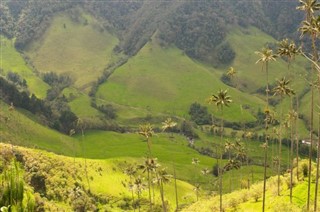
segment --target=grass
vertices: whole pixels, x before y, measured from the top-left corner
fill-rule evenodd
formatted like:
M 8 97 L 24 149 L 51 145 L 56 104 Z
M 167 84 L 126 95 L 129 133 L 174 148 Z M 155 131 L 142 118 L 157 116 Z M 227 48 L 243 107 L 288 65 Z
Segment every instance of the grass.
M 79 117 L 84 118 L 96 118 L 102 115 L 103 114 L 96 109 L 91 106 L 91 100 L 89 96 L 87 94 L 79 92 L 76 88 L 72 88 L 68 87 L 70 88 L 66 88 L 62 91 L 62 95 L 66 96 L 68 100 L 68 106 L 69 104 L 71 110 Z
M 77 22 L 72 20 L 66 13 L 61 13 L 53 18 L 49 27 L 40 39 L 31 43 L 26 49 L 26 53 L 31 59 L 38 71 L 43 72 L 47 72 L 52 71 L 59 74 L 69 74 L 74 81 L 75 86 L 83 91 L 88 91 L 92 82 L 96 81 L 108 64 L 112 63 L 116 59 L 112 53 L 113 48 L 119 43 L 118 39 L 102 28 L 99 24 L 99 22 L 92 17 L 79 11 Z
M 30 92 L 30 93 L 34 93 L 38 98 L 44 98 L 46 97 L 46 93 L 49 88 L 49 85 L 48 85 L 41 80 L 32 70 L 27 64 L 24 59 L 18 51 L 14 48 L 14 44 L 13 40 L 10 40 L 2 36 L 0 36 L 0 43 L 1 41 L 0 50 L 0 68 L 3 70 L 5 75 L 10 71 L 11 71 L 18 74 L 24 79 L 27 81 L 27 85 Z
M 73 155 L 74 149 L 77 150 L 78 148 L 78 141 L 74 139 L 46 127 L 38 123 L 35 116 L 23 110 L 19 110 L 9 111 L 9 107 L 4 103 L 0 100 L 0 142 L 12 143 L 12 144 L 24 146 L 32 148 L 38 148 L 54 152 L 58 154 Z M 28 118 L 28 116 L 32 118 Z
M 206 156 L 201 155 L 187 146 L 187 140 L 181 136 L 176 136 L 173 141 L 168 138 L 166 134 L 160 134 L 152 138 L 152 150 L 153 156 L 157 158 L 162 163 L 171 168 L 174 163 L 176 167 L 178 179 L 195 181 L 195 173 L 190 172 L 187 170 L 193 170 L 198 169 L 198 175 L 200 175 L 200 170 L 203 168 L 210 168 L 215 164 L 215 160 Z M 146 157 L 148 150 L 146 142 L 142 137 L 137 134 L 121 134 L 113 132 L 97 131 L 91 131 L 86 133 L 83 144 L 85 151 L 83 157 L 103 159 L 101 158 L 123 158 L 127 157 L 138 158 Z M 200 162 L 199 166 L 195 167 L 191 164 L 192 158 L 199 158 Z M 80 141 L 83 138 L 78 137 Z M 199 176 L 202 180 L 203 177 Z
M 43 199 L 44 207 L 48 210 L 53 210 L 53 207 L 62 207 L 68 210 L 72 210 L 71 204 L 69 199 L 70 193 L 73 190 L 76 183 L 88 190 L 89 186 L 85 177 L 85 162 L 83 158 L 74 158 L 58 155 L 40 150 L 30 149 L 21 147 L 13 146 L 14 150 L 22 155 L 24 159 L 24 165 L 26 169 L 25 174 L 28 176 L 32 175 L 41 176 L 45 176 L 46 192 L 48 199 Z M 94 204 L 102 210 L 105 207 L 111 207 L 113 211 L 123 211 L 119 204 L 126 198 L 131 198 L 131 192 L 123 185 L 129 181 L 129 177 L 122 173 L 126 163 L 135 163 L 136 161 L 127 157 L 126 161 L 117 159 L 105 159 L 95 160 L 91 159 L 86 161 L 90 185 L 90 192 L 93 196 L 97 196 L 101 198 L 105 198 L 109 201 L 102 203 L 95 202 Z M 180 180 L 177 180 L 177 188 L 179 192 L 179 200 L 180 204 L 188 204 L 194 201 L 195 197 L 192 191 L 193 186 Z M 173 208 L 175 199 L 174 192 L 174 184 L 172 179 L 171 182 L 165 185 L 165 198 Z M 157 204 L 161 204 L 159 189 L 155 185 L 155 200 Z M 0 143 L 0 148 L 1 152 L 11 147 Z M 147 200 L 148 196 L 147 189 L 142 192 L 142 198 Z M 148 208 L 148 203 L 143 203 L 142 208 Z M 29 169 L 26 167 L 38 167 L 35 169 Z M 58 197 L 61 195 L 62 197 L 67 194 L 67 197 L 63 198 Z M 132 209 L 128 211 L 134 211 Z
M 159 113 L 168 114 L 186 117 L 190 106 L 194 102 L 198 102 L 202 104 L 206 104 L 206 100 L 212 93 L 216 93 L 220 88 L 229 90 L 229 93 L 232 97 L 234 102 L 230 107 L 225 109 L 225 118 L 229 120 L 238 121 L 242 120 L 247 121 L 256 120 L 250 111 L 246 110 L 241 114 L 240 104 L 245 102 L 253 111 L 257 111 L 257 107 L 262 107 L 263 101 L 256 97 L 241 92 L 222 83 L 217 75 L 202 65 L 192 60 L 188 57 L 180 50 L 174 47 L 163 48 L 159 46 L 155 38 L 142 48 L 137 55 L 131 58 L 127 63 L 116 70 L 107 81 L 99 87 L 96 97 L 111 103 L 137 108 L 155 113 Z M 216 116 L 221 116 L 219 112 L 215 111 Z
M 306 211 L 307 191 L 307 178 L 297 181 L 295 175 L 296 171 L 294 168 L 294 179 L 295 184 L 293 188 L 293 202 L 291 205 L 289 196 L 290 192 L 287 182 L 289 182 L 290 174 L 286 174 L 281 177 L 281 194 L 279 197 L 277 194 L 277 177 L 272 177 L 267 180 L 266 203 L 266 211 Z M 232 192 L 223 196 L 223 206 L 226 211 L 260 211 L 262 208 L 262 181 L 252 186 L 250 190 L 244 189 Z M 203 195 L 202 200 L 181 211 L 203 211 L 218 210 L 219 206 L 218 196 L 215 196 L 208 198 Z M 311 188 L 311 208 L 313 208 L 313 202 L 315 185 L 312 181 Z M 254 198 L 256 191 L 258 196 L 257 202 Z M 315 170 L 315 164 L 313 164 L 313 173 Z M 307 163 L 307 161 L 305 160 L 300 163 Z

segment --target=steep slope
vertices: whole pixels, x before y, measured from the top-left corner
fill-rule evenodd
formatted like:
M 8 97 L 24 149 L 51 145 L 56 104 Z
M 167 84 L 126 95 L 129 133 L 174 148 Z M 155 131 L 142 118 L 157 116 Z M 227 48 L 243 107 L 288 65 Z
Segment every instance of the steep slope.
M 142 162 L 128 158 L 124 160 L 115 159 L 101 160 L 85 160 L 82 158 L 74 158 L 58 155 L 44 151 L 8 145 L 0 143 L 0 161 L 6 160 L 5 156 L 13 153 L 19 156 L 20 161 L 25 172 L 24 177 L 26 181 L 34 190 L 36 202 L 36 207 L 45 209 L 46 211 L 61 210 L 69 211 L 83 208 L 90 211 L 95 209 L 111 211 L 133 211 L 131 198 L 133 194 L 137 201 L 137 194 L 130 191 L 128 185 L 131 180 L 124 172 L 128 165 Z M 191 201 L 194 201 L 193 186 L 181 180 L 177 180 L 177 188 L 179 191 L 179 201 L 181 205 L 187 204 Z M 165 198 L 170 207 L 174 207 L 175 201 L 173 179 L 163 188 L 166 192 Z M 148 209 L 148 189 L 144 188 L 141 192 L 140 196 L 141 200 L 140 205 L 143 211 Z M 161 203 L 158 186 L 154 186 L 155 204 L 158 208 Z M 144 173 L 140 172 L 138 174 L 143 177 L 143 183 L 146 184 Z M 90 179 L 85 178 L 87 172 Z
M 118 39 L 102 28 L 99 22 L 91 16 L 84 13 L 80 10 L 73 9 L 69 13 L 61 13 L 53 18 L 50 25 L 44 34 L 38 39 L 29 44 L 26 49 L 26 53 L 30 58 L 33 64 L 40 73 L 53 71 L 52 72 L 69 75 L 74 81 L 75 86 L 83 91 L 87 91 L 90 89 L 90 85 L 100 77 L 107 65 L 115 61 L 114 60 L 112 50 L 118 42 Z
M 294 177 L 293 184 L 294 182 L 292 204 L 290 204 L 290 190 L 288 186 L 290 185 L 290 174 L 288 173 L 281 177 L 281 194 L 279 197 L 277 194 L 277 177 L 272 177 L 267 180 L 266 203 L 266 211 L 306 211 L 307 191 L 308 184 L 306 174 L 302 178 L 303 172 L 300 173 L 300 179 L 301 180 L 297 181 L 295 173 L 297 172 L 294 168 Z M 227 211 L 247 211 L 251 212 L 256 211 L 260 211 L 262 208 L 262 193 L 263 183 L 258 183 L 254 185 L 250 190 L 246 189 L 236 191 L 229 194 L 223 195 L 223 208 Z M 202 200 L 182 210 L 186 212 L 192 211 L 196 212 L 209 211 L 215 211 L 219 210 L 219 196 L 209 197 L 203 196 Z M 304 160 L 299 164 L 299 168 L 301 171 L 303 166 L 307 166 L 308 161 Z M 315 184 L 313 182 L 311 185 L 311 202 L 314 197 L 314 188 Z M 314 178 L 315 164 L 312 164 L 312 174 L 313 172 L 312 178 Z
M 46 97 L 46 93 L 49 88 L 49 86 L 40 79 L 27 64 L 23 57 L 21 55 L 14 47 L 14 41 L 6 38 L 2 36 L 0 36 L 0 41 L 1 43 L 0 48 L 1 60 L 0 69 L 4 72 L 0 74 L 6 75 L 10 71 L 20 75 L 23 79 L 25 79 L 27 83 L 28 89 L 30 93 L 34 93 L 37 97 L 42 98 Z
M 255 120 L 253 115 L 256 110 L 263 105 L 263 101 L 256 97 L 241 92 L 222 83 L 219 78 L 221 73 L 214 69 L 209 69 L 203 65 L 192 60 L 180 50 L 174 47 L 163 48 L 159 46 L 157 39 L 153 39 L 135 56 L 129 60 L 126 64 L 116 70 L 107 81 L 107 82 L 100 86 L 96 96 L 98 99 L 102 99 L 108 102 L 132 107 L 136 107 L 158 113 L 166 113 L 174 115 L 185 116 L 188 112 L 189 106 L 194 102 L 205 104 L 206 100 L 211 94 L 215 93 L 220 89 L 228 89 L 235 103 L 225 110 L 226 119 L 234 121 L 241 121 L 239 120 L 250 121 Z M 249 110 L 244 110 L 243 117 L 239 107 L 242 103 L 248 105 Z M 219 116 L 219 113 L 215 113 Z

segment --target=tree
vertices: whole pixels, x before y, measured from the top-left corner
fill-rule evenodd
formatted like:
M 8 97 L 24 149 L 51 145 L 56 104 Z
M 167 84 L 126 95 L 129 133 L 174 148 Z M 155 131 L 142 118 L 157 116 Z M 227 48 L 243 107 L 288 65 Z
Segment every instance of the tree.
M 153 174 L 160 165 L 157 162 L 157 158 L 150 158 L 148 157 L 144 162 L 144 164 L 139 166 L 140 170 L 141 168 L 143 173 L 147 172 L 148 184 L 149 197 L 150 211 L 152 211 L 152 207 L 151 190 L 151 178 L 152 172 Z
M 227 90 L 224 90 L 220 89 L 217 93 L 217 95 L 213 94 L 209 97 L 209 101 L 208 99 L 209 104 L 214 104 L 221 112 L 222 118 L 221 116 L 220 135 L 220 142 L 222 145 L 223 139 L 223 133 L 224 123 L 223 110 L 224 106 L 229 106 L 230 103 L 232 103 L 232 101 L 231 97 L 227 94 Z M 219 203 L 220 207 L 220 212 L 224 211 L 223 210 L 222 205 L 222 172 L 223 172 L 221 164 L 222 158 L 222 150 L 220 150 L 220 158 L 218 170 L 219 180 L 219 191 L 220 199 Z
M 225 144 L 224 149 L 226 150 L 224 151 L 228 153 L 228 158 L 230 162 L 231 159 L 231 154 L 233 150 L 235 147 L 235 145 L 231 142 L 230 141 L 226 141 Z M 229 175 L 229 191 L 230 193 L 232 189 L 231 176 L 232 175 Z
M 196 184 L 194 188 L 193 189 L 196 194 L 196 199 L 198 202 L 199 198 L 200 186 L 200 185 L 201 184 Z
M 274 95 L 276 95 L 280 96 L 282 102 L 285 95 L 290 96 L 295 94 L 294 92 L 289 86 L 290 81 L 284 77 L 280 80 L 277 80 L 277 86 L 273 89 Z M 282 155 L 281 157 L 282 138 L 282 134 L 283 116 L 283 108 L 281 104 L 280 118 L 279 133 L 279 149 L 278 156 L 279 160 L 277 172 L 278 176 L 278 196 L 280 196 L 280 175 L 281 165 L 281 161 Z
M 167 130 L 171 130 L 173 128 L 178 124 L 171 119 L 172 118 L 168 118 L 163 122 L 162 123 L 162 128 L 163 132 Z M 173 138 L 173 133 L 171 133 L 171 138 Z
M 297 112 L 292 109 L 287 115 L 287 119 L 290 123 L 290 129 L 291 127 L 290 134 L 290 138 L 291 142 L 290 147 L 290 201 L 292 204 L 292 199 L 293 181 L 293 132 L 294 126 L 296 123 L 297 118 L 298 120 L 298 116 Z M 297 160 L 298 162 L 298 158 L 297 156 Z M 296 127 L 295 128 L 296 130 Z
M 315 0 L 299 0 L 300 4 L 296 9 L 304 11 L 306 16 L 304 22 L 303 20 L 302 25 L 299 29 L 301 32 L 301 36 L 302 38 L 305 34 L 309 34 L 311 38 L 313 61 L 317 61 L 318 59 L 318 53 L 316 47 L 316 38 L 318 31 L 319 27 L 317 27 L 318 24 L 314 16 L 315 11 L 319 11 L 320 9 L 320 4 Z M 309 150 L 309 167 L 308 186 L 307 209 L 308 211 L 310 208 L 310 202 L 311 180 L 311 166 L 313 142 L 313 124 L 314 96 L 314 86 L 312 81 L 311 84 L 311 97 L 310 120 L 310 138 L 311 144 Z M 316 183 L 314 207 L 315 211 L 317 208 L 317 196 L 318 184 Z M 312 70 L 313 71 L 315 71 L 315 63 L 313 63 Z M 318 82 L 320 76 L 318 74 Z M 318 144 L 320 144 L 320 140 L 319 139 Z M 319 89 L 319 94 L 320 92 L 320 86 Z M 312 72 L 311 75 L 312 77 Z M 320 118 L 319 121 L 320 123 Z
M 264 158 L 264 176 L 263 195 L 263 200 L 262 211 L 264 212 L 265 208 L 265 199 L 266 183 L 267 175 L 266 177 L 267 171 L 267 162 L 268 154 L 267 156 L 268 141 L 269 137 L 268 132 L 270 116 L 269 103 L 269 91 L 270 93 L 269 86 L 269 73 L 268 66 L 269 62 L 274 61 L 276 61 L 276 56 L 270 48 L 261 48 L 263 49 L 259 52 L 260 51 L 254 52 L 261 57 L 255 62 L 257 63 L 262 63 L 262 72 L 265 68 L 266 72 L 266 108 L 264 112 L 266 117 L 265 120 L 265 131 Z
M 144 182 L 143 183 L 143 178 L 140 177 L 142 176 L 139 176 L 134 179 L 134 180 L 132 189 L 137 193 L 138 199 L 138 206 L 139 212 L 140 212 L 140 199 L 142 191 L 145 190 L 146 186 Z
M 134 199 L 134 194 L 133 183 L 133 179 L 135 175 L 137 172 L 136 167 L 130 164 L 130 165 L 125 168 L 124 172 L 128 177 L 129 175 L 130 181 L 128 185 L 129 185 L 129 190 L 131 190 L 132 194 L 132 205 L 135 212 Z
M 297 47 L 295 43 L 292 41 L 287 40 L 289 39 L 284 39 L 278 43 L 279 47 L 278 50 L 278 54 L 279 56 L 287 58 L 288 68 L 289 73 L 291 74 L 290 68 L 291 64 L 295 59 L 295 57 L 301 53 L 301 47 Z M 294 123 L 295 127 L 294 132 L 296 144 L 296 148 L 297 168 L 296 173 L 298 181 L 299 179 L 299 143 L 298 126 L 297 119 L 294 119 Z M 299 102 L 299 99 L 297 95 L 296 98 L 296 111 L 298 117 Z M 291 96 L 291 111 L 294 111 L 293 99 Z M 292 80 L 294 81 L 296 72 L 295 74 L 294 72 L 292 75 Z M 292 130 L 293 123 L 292 122 L 291 129 Z M 291 155 L 291 160 L 293 156 L 294 155 Z M 293 140 L 293 137 L 290 139 Z
M 168 174 L 168 173 L 164 167 L 156 172 L 156 177 L 154 181 L 159 185 L 160 192 L 162 204 L 163 211 L 165 212 L 167 211 L 166 204 L 164 198 L 164 184 L 168 183 L 172 177 L 172 175 Z
M 151 149 L 151 143 L 150 138 L 154 135 L 153 126 L 149 123 L 148 123 L 144 125 L 140 125 L 139 127 L 139 131 L 138 133 L 146 138 L 148 147 L 148 152 L 150 157 L 152 156 Z

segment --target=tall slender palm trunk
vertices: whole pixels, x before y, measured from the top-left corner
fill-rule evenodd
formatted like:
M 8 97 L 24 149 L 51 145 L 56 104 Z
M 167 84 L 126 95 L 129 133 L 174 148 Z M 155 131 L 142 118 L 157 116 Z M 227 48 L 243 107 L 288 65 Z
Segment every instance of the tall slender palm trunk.
M 312 82 L 311 89 L 311 102 L 310 119 L 310 138 L 309 155 L 308 173 L 308 189 L 307 204 L 307 208 L 308 212 L 310 208 L 310 201 L 311 183 L 311 174 L 312 162 L 312 158 L 313 140 L 313 115 L 314 97 L 314 87 Z
M 292 203 L 292 199 L 293 185 L 293 144 L 294 146 L 293 141 L 293 132 L 294 128 L 293 124 L 294 120 L 293 119 L 289 120 L 291 121 L 290 138 L 290 143 L 291 141 L 290 146 L 290 203 Z M 291 101 L 292 103 L 292 98 Z
M 219 178 L 219 200 L 220 212 L 224 211 L 223 210 L 222 203 L 223 205 L 222 200 L 222 183 L 223 185 L 222 178 L 223 173 L 222 164 L 222 147 L 220 150 L 220 154 L 219 169 L 218 167 L 219 173 L 218 172 Z M 223 108 L 221 108 L 222 116 L 221 121 L 220 144 L 220 146 L 223 142 L 224 119 Z
M 269 140 L 268 133 L 268 122 L 266 119 L 265 124 L 265 142 L 264 165 L 264 175 L 263 192 L 263 200 L 262 211 L 264 212 L 265 210 L 265 200 L 266 184 L 267 174 L 267 170 L 268 150 L 268 138 Z M 267 108 L 269 111 L 269 84 L 268 67 L 268 60 L 266 63 L 266 72 L 267 78 L 266 95 Z
M 299 134 L 298 125 L 298 121 L 297 121 L 299 117 L 299 100 L 297 96 L 296 98 L 296 106 L 297 118 L 295 126 L 295 132 L 296 148 L 296 173 L 297 177 L 296 175 L 298 182 L 299 180 Z
M 179 206 L 178 199 L 178 192 L 177 188 L 176 173 L 175 166 L 173 166 L 174 170 L 173 169 L 174 173 L 174 179 L 175 193 L 176 206 L 176 210 L 174 211 L 178 211 Z
M 319 176 L 319 169 L 320 161 L 319 163 L 320 153 L 320 114 L 318 114 L 318 134 L 317 151 L 317 158 L 316 163 L 317 161 L 316 173 L 316 177 L 315 194 L 314 207 L 314 211 L 317 211 L 317 206 L 318 192 Z M 317 74 L 318 78 L 318 83 L 320 83 L 320 73 Z M 318 90 L 320 96 L 320 87 L 318 84 Z M 318 100 L 320 105 L 320 97 Z
M 279 144 L 278 161 L 277 173 L 278 177 L 277 182 L 278 189 L 277 187 L 277 193 L 279 197 L 280 195 L 280 186 L 281 182 L 280 179 L 281 167 L 282 151 L 282 132 L 283 112 L 283 108 L 282 103 L 281 105 L 280 114 L 280 118 L 279 135 Z M 283 102 L 283 97 L 281 94 L 281 103 Z
M 151 191 L 151 181 L 150 172 L 151 171 L 147 170 L 148 184 L 149 199 L 149 203 L 150 211 L 152 211 L 152 206 Z

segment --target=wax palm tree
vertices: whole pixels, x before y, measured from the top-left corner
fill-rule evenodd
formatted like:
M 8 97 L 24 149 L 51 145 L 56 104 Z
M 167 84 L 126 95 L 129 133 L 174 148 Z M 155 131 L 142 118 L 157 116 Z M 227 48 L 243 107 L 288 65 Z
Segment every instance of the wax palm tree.
M 292 196 L 293 178 L 293 134 L 294 124 L 296 124 L 296 120 L 298 119 L 298 115 L 296 111 L 292 110 L 291 109 L 287 115 L 287 119 L 290 124 L 290 129 L 291 127 L 290 134 L 290 138 L 291 142 L 290 147 L 290 201 L 292 204 Z M 298 162 L 298 157 L 297 160 Z
M 318 1 L 316 0 L 308 0 L 302 1 L 304 0 L 299 0 L 300 6 L 296 7 L 297 10 L 301 10 L 305 12 L 307 17 L 305 18 L 307 19 L 311 17 L 314 12 L 320 10 L 320 4 L 316 2 Z
M 234 79 L 237 73 L 237 72 L 233 67 L 229 67 L 229 69 L 228 69 L 226 74 L 229 79 L 232 80 Z M 237 82 L 235 86 L 237 89 Z
M 210 172 L 211 171 L 207 168 L 205 168 L 201 170 L 201 173 L 204 175 L 208 175 Z
M 316 38 L 319 32 L 318 30 L 319 28 L 319 21 L 315 19 L 314 15 L 315 11 L 319 11 L 320 9 L 320 4 L 315 0 L 300 0 L 300 6 L 296 9 L 304 11 L 306 15 L 305 19 L 302 23 L 302 25 L 299 29 L 301 32 L 301 37 L 302 37 L 307 34 L 311 37 L 311 41 L 313 54 L 312 60 L 313 64 L 312 68 L 314 72 L 316 68 L 315 64 L 313 61 L 317 61 L 318 59 L 318 53 L 316 47 Z M 311 144 L 309 147 L 309 160 L 308 187 L 307 210 L 311 209 L 310 208 L 310 202 L 311 180 L 311 163 L 313 143 L 313 124 L 314 92 L 314 86 L 312 81 L 311 86 L 311 98 L 310 121 L 310 138 Z M 314 204 L 314 208 L 316 211 L 317 207 L 317 194 L 318 186 L 316 185 L 315 199 Z M 319 74 L 318 76 L 318 82 L 319 80 Z M 318 87 L 320 93 L 320 86 L 319 88 Z M 320 145 L 320 140 L 318 142 Z M 311 73 L 311 77 L 312 79 L 312 75 Z M 302 55 L 306 56 L 305 54 Z M 320 118 L 319 121 L 320 123 Z
M 162 123 L 162 128 L 163 132 L 169 129 L 169 130 L 173 128 L 178 124 L 171 119 L 172 118 L 168 118 L 163 122 Z M 171 132 L 171 138 L 173 138 L 173 132 Z
M 274 54 L 272 49 L 268 48 L 262 48 L 262 49 L 259 53 L 259 51 L 254 52 L 261 57 L 255 62 L 257 63 L 262 63 L 262 72 L 265 68 L 267 79 L 266 91 L 266 95 L 267 109 L 269 105 L 269 91 L 270 93 L 269 86 L 269 77 L 268 68 L 269 62 L 273 61 L 277 61 L 276 60 L 277 55 Z
M 213 94 L 214 95 L 210 96 L 208 102 L 217 106 L 217 108 L 221 111 L 222 117 L 221 116 L 220 137 L 220 144 L 222 144 L 223 140 L 223 135 L 224 121 L 224 117 L 223 110 L 224 106 L 229 106 L 230 103 L 232 103 L 232 101 L 231 97 L 227 94 L 227 90 L 224 90 L 220 89 L 217 93 L 217 95 Z M 220 204 L 220 212 L 222 211 L 222 171 L 222 167 L 219 163 L 218 171 L 219 181 L 219 186 Z M 222 149 L 220 152 L 220 162 L 221 164 L 222 159 Z
M 228 141 L 226 141 L 225 144 L 225 152 L 229 153 L 228 154 L 228 159 L 231 160 L 231 154 L 233 150 L 235 147 L 235 146 L 232 142 Z M 232 187 L 231 177 L 231 173 L 229 176 L 229 189 L 230 193 L 232 189 L 231 185 Z
M 224 167 L 224 170 L 229 171 L 233 169 L 238 169 L 242 166 L 240 166 L 240 162 L 238 160 L 230 159 L 230 161 L 229 159 L 227 163 Z
M 160 165 L 157 162 L 157 158 L 145 158 L 147 159 L 143 162 L 145 163 L 141 165 L 140 164 L 138 168 L 142 170 L 142 173 L 147 173 L 148 186 L 149 198 L 149 203 L 150 209 L 152 212 L 152 207 L 151 190 L 151 181 L 152 177 L 151 176 L 156 170 Z
M 82 149 L 84 157 L 85 166 L 84 166 L 86 178 L 88 184 L 89 190 L 90 192 L 90 183 L 87 167 L 86 153 L 85 136 L 84 132 L 86 128 L 86 123 L 80 118 L 79 117 L 76 121 L 76 127 L 80 130 L 81 134 L 82 145 Z
M 295 43 L 292 41 L 287 40 L 289 39 L 283 39 L 280 43 L 279 41 L 278 55 L 283 57 L 287 58 L 288 68 L 288 70 L 291 74 L 290 70 L 290 66 L 291 64 L 294 60 L 297 55 L 301 54 L 301 47 L 297 47 Z M 299 155 L 299 143 L 298 126 L 297 119 L 294 119 L 295 124 L 294 122 L 295 127 L 294 131 L 296 147 L 297 168 L 297 178 L 299 181 L 299 159 L 298 161 Z M 299 100 L 297 96 L 296 98 L 296 113 L 298 113 L 299 104 Z M 294 110 L 293 105 L 293 98 L 291 98 L 291 111 L 293 111 Z M 292 75 L 292 80 L 294 80 L 295 73 L 293 74 Z
M 143 178 L 140 177 L 142 176 L 139 176 L 135 178 L 133 183 L 133 187 L 132 189 L 137 193 L 138 199 L 138 208 L 139 212 L 140 212 L 140 207 L 141 209 L 140 202 L 141 194 L 144 189 L 145 191 L 146 186 L 144 182 L 143 183 Z
M 148 123 L 144 125 L 140 125 L 139 127 L 139 131 L 138 133 L 144 137 L 146 138 L 148 147 L 149 157 L 152 157 L 151 148 L 151 141 L 150 139 L 154 134 L 153 126 L 149 123 Z
M 276 95 L 280 96 L 281 100 L 282 103 L 284 96 L 286 96 L 286 95 L 290 97 L 290 96 L 295 94 L 294 92 L 289 86 L 290 81 L 284 77 L 280 80 L 277 80 L 277 86 L 273 89 L 274 95 Z M 279 160 L 277 172 L 278 176 L 278 195 L 280 195 L 280 177 L 281 161 L 282 156 L 281 158 L 282 151 L 281 153 L 282 141 L 282 135 L 283 113 L 282 104 L 281 107 L 280 117 L 279 134 L 279 151 L 278 156 Z
M 196 197 L 197 202 L 199 199 L 199 194 L 201 189 L 200 188 L 200 184 L 196 184 L 194 188 L 193 189 L 194 193 L 195 191 Z
M 255 52 L 256 54 L 260 56 L 260 58 L 255 62 L 258 63 L 262 63 L 262 72 L 265 68 L 266 74 L 266 108 L 264 112 L 266 117 L 265 122 L 265 131 L 264 158 L 264 175 L 263 194 L 263 200 L 262 211 L 264 212 L 265 208 L 265 197 L 267 173 L 267 159 L 268 157 L 267 152 L 269 135 L 268 134 L 268 124 L 269 126 L 268 117 L 270 116 L 269 103 L 269 91 L 270 93 L 269 86 L 269 72 L 268 68 L 269 62 L 276 61 L 276 57 L 277 57 L 270 48 L 261 48 L 263 49 L 259 52 L 260 51 Z
M 134 177 L 137 172 L 137 171 L 136 167 L 130 164 L 130 165 L 125 168 L 124 172 L 128 177 L 129 175 L 130 180 L 129 185 L 128 183 L 129 189 L 132 193 L 132 204 L 134 205 L 132 205 L 135 212 L 134 200 L 135 202 L 134 197 L 133 181 L 133 179 Z
M 159 186 L 161 198 L 163 211 L 165 212 L 167 211 L 166 204 L 164 198 L 164 184 L 168 183 L 172 177 L 172 175 L 171 175 L 167 172 L 166 168 L 162 168 L 156 172 L 156 178 L 154 180 Z

